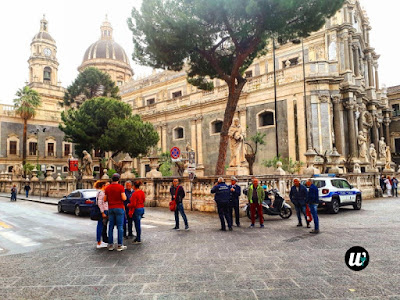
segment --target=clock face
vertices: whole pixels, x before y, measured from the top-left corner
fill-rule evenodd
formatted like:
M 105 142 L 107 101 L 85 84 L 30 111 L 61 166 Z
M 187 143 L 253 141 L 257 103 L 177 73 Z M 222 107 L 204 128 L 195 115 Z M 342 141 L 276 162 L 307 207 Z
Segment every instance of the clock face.
M 52 52 L 49 48 L 45 48 L 44 51 L 43 51 L 46 56 L 50 56 Z

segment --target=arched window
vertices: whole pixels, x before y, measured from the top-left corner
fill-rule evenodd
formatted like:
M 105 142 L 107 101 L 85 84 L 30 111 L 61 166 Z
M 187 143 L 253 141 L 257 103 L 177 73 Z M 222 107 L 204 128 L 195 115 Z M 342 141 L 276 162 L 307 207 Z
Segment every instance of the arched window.
M 173 137 L 175 140 L 179 139 L 183 139 L 184 137 L 184 128 L 182 127 L 178 127 L 173 130 Z
M 222 129 L 223 121 L 219 120 L 216 120 L 211 123 L 211 134 L 216 134 L 221 133 Z
M 50 67 L 46 67 L 44 68 L 43 77 L 44 81 L 51 81 L 51 69 Z
M 275 125 L 274 118 L 274 113 L 270 111 L 264 111 L 258 115 L 258 127 L 264 127 L 271 126 Z

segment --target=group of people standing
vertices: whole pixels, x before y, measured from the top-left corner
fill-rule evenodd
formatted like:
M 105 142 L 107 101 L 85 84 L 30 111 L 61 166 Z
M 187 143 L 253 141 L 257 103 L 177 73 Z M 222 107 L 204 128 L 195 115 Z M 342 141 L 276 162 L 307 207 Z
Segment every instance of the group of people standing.
M 107 247 L 109 251 L 114 250 L 114 238 L 113 233 L 115 225 L 117 227 L 118 237 L 118 242 L 117 251 L 122 251 L 128 248 L 123 243 L 123 239 L 133 238 L 132 226 L 134 222 L 136 231 L 136 237 L 131 244 L 141 244 L 141 222 L 144 212 L 145 193 L 140 188 L 142 182 L 138 180 L 132 184 L 130 181 L 125 183 L 125 188 L 119 183 L 120 175 L 116 173 L 113 174 L 111 183 L 104 181 L 97 181 L 94 187 L 99 190 L 96 197 L 96 202 L 102 215 L 102 219 L 98 221 L 96 234 L 97 244 L 97 248 L 103 248 Z M 128 224 L 128 230 L 125 229 Z
M 398 183 L 399 183 L 396 177 L 390 178 L 392 177 L 388 176 L 382 175 L 380 179 L 380 184 L 383 194 L 385 194 L 385 192 L 388 197 L 398 197 L 398 193 L 397 189 L 398 187 Z

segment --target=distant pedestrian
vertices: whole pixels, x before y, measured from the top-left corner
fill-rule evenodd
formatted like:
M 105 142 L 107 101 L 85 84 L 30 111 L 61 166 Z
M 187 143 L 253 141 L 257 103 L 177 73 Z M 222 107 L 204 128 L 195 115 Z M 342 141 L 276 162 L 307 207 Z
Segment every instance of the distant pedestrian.
M 96 197 L 96 202 L 99 208 L 102 215 L 102 219 L 98 220 L 96 234 L 97 246 L 95 247 L 99 249 L 102 248 L 106 248 L 108 243 L 107 231 L 108 217 L 108 202 L 104 202 L 105 188 L 107 187 L 108 183 L 109 182 L 101 181 L 97 181 L 94 185 L 94 187 L 98 190 L 99 190 Z
M 221 224 L 221 230 L 226 232 L 226 228 L 225 219 L 231 232 L 232 230 L 232 219 L 230 213 L 230 207 L 231 191 L 227 185 L 225 184 L 224 180 L 221 176 L 211 190 L 211 193 L 215 194 L 214 199 L 217 205 L 218 212 Z
M 309 204 L 310 212 L 311 212 L 314 223 L 314 229 L 309 233 L 317 234 L 320 232 L 319 227 L 319 222 L 317 210 L 319 203 L 319 195 L 318 188 L 313 184 L 313 180 L 312 179 L 308 179 L 306 183 L 307 188 L 308 186 L 307 201 L 308 206 Z
M 390 176 L 386 176 L 388 177 L 384 180 L 384 184 L 385 182 L 386 188 L 387 196 L 390 197 L 392 196 L 391 192 L 392 188 L 391 179 L 390 181 Z
M 123 186 L 118 183 L 120 176 L 118 173 L 112 174 L 112 182 L 105 190 L 104 202 L 108 202 L 109 210 L 109 220 L 108 243 L 108 250 L 112 251 L 114 248 L 113 232 L 115 224 L 117 226 L 118 234 L 118 244 L 117 251 L 124 251 L 127 247 L 123 245 L 123 226 L 125 210 L 124 202 L 126 199 L 125 190 Z
M 302 227 L 302 220 L 301 215 L 303 214 L 306 221 L 307 227 L 308 228 L 310 228 L 310 224 L 307 220 L 306 210 L 307 194 L 307 188 L 301 184 L 300 185 L 300 180 L 296 178 L 295 180 L 294 178 L 294 184 L 291 189 L 290 192 L 289 197 L 295 208 L 298 220 L 298 224 L 297 225 L 298 227 Z
M 380 187 L 381 187 L 383 193 L 385 193 L 386 189 L 385 180 L 386 179 L 384 175 L 381 175 L 380 180 L 379 178 L 380 183 Z
M 15 183 L 11 189 L 11 197 L 10 201 L 16 201 L 17 199 L 17 189 Z
M 125 184 L 125 192 L 127 200 L 124 201 L 125 210 L 124 229 L 124 238 L 132 238 L 133 236 L 133 230 L 132 232 L 133 226 L 133 221 L 132 217 L 130 217 L 128 213 L 129 209 L 128 210 L 128 205 L 130 202 L 131 197 L 134 191 L 132 188 L 132 182 L 130 181 L 126 181 Z
M 130 199 L 130 203 L 128 204 L 129 210 L 129 215 L 132 220 L 132 217 L 135 225 L 136 233 L 136 237 L 132 244 L 138 244 L 142 243 L 141 238 L 141 219 L 144 213 L 145 194 L 144 193 L 140 188 L 142 184 L 142 182 L 138 180 L 134 182 L 133 189 L 134 187 L 134 192 L 131 197 Z
M 249 188 L 247 194 L 248 200 L 250 204 L 251 219 L 251 223 L 250 228 L 254 228 L 255 220 L 255 213 L 257 209 L 258 213 L 258 214 L 260 222 L 260 227 L 264 229 L 263 209 L 262 204 L 264 200 L 265 196 L 265 193 L 261 186 L 257 178 L 253 178 L 252 183 Z
M 393 177 L 392 181 L 392 185 L 393 195 L 394 197 L 398 197 L 398 190 L 397 192 L 398 185 L 398 181 L 396 177 Z
M 179 179 L 175 178 L 176 179 L 173 179 L 172 185 L 170 189 L 171 199 L 176 202 L 175 215 L 175 227 L 172 229 L 179 230 L 179 213 L 180 213 L 184 221 L 185 226 L 185 230 L 189 230 L 188 221 L 186 215 L 184 211 L 183 202 L 183 200 L 185 196 L 184 188 L 183 187 L 179 185 Z
M 238 184 L 237 186 L 237 181 L 238 181 L 236 177 L 232 177 L 231 180 L 231 185 L 229 186 L 231 199 L 230 197 L 230 217 L 233 224 L 233 211 L 235 211 L 235 218 L 236 226 L 240 228 L 240 224 L 239 203 L 239 198 L 241 194 L 241 188 Z
M 26 183 L 24 187 L 25 193 L 26 193 L 26 197 L 27 199 L 29 195 L 29 191 L 31 190 L 30 184 L 29 186 L 29 183 Z

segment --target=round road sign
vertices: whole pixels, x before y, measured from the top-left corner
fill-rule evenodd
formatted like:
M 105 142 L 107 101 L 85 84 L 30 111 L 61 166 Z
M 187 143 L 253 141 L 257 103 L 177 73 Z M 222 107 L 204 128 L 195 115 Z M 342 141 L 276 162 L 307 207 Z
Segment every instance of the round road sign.
M 172 149 L 171 147 L 170 154 L 172 159 L 178 159 L 180 157 L 180 153 L 181 153 L 179 148 L 177 147 L 173 147 Z

